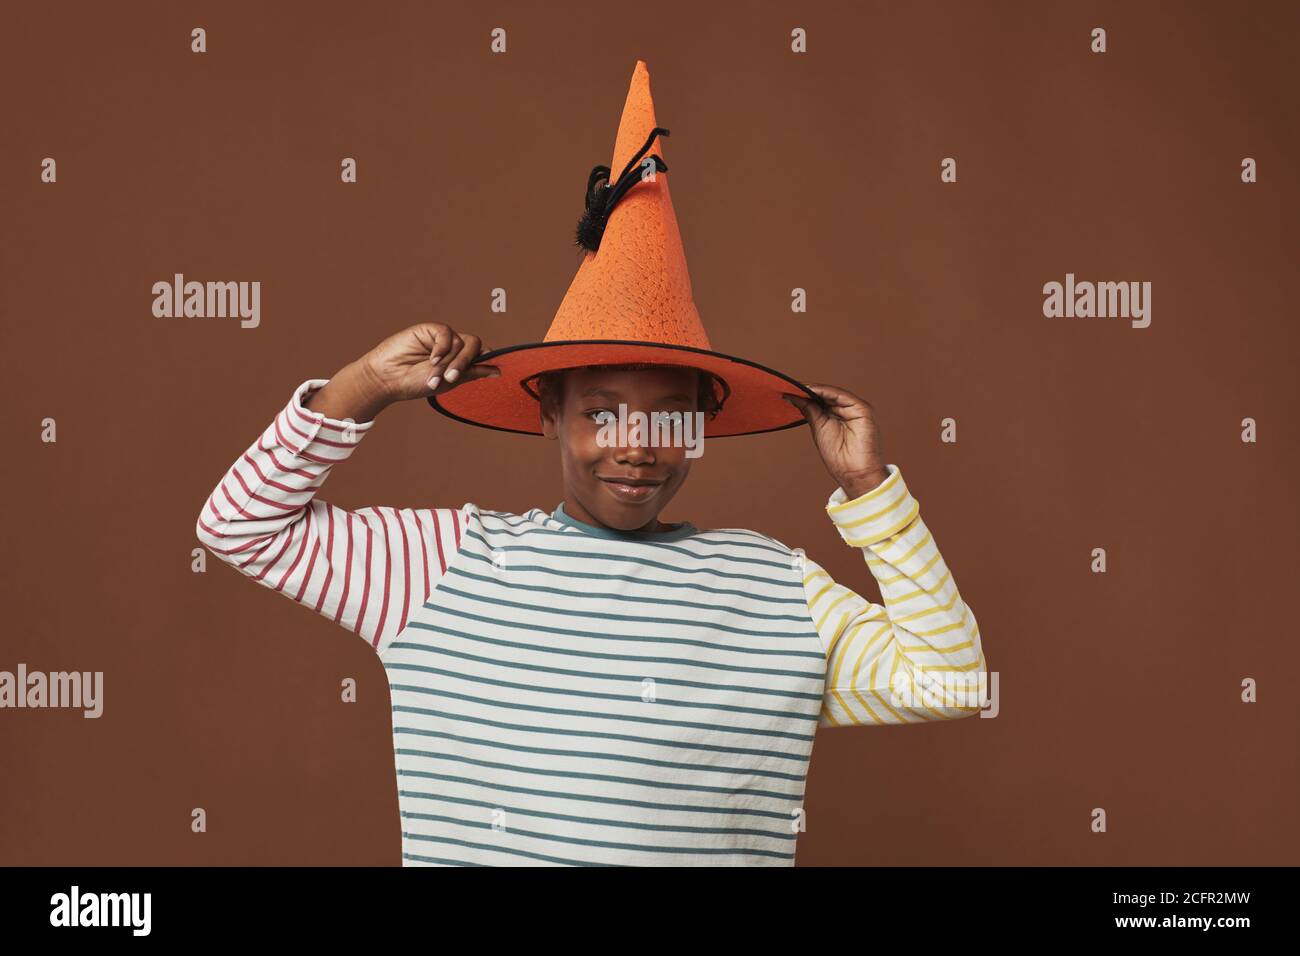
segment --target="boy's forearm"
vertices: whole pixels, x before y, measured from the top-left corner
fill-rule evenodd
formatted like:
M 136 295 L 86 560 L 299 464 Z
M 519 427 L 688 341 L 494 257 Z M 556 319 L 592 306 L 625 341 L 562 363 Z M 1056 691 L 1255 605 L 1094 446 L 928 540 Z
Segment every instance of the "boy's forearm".
M 341 369 L 320 389 L 303 402 L 304 406 L 329 418 L 342 421 L 350 420 L 359 423 L 372 421 L 391 402 L 363 359 L 358 359 Z

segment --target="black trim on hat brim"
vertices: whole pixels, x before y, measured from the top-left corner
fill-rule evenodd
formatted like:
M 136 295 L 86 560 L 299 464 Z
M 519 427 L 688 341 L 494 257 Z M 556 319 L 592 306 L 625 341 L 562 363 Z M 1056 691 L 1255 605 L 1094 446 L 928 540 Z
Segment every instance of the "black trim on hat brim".
M 491 364 L 492 359 L 512 352 L 545 348 L 562 348 L 568 346 L 607 345 L 637 346 L 681 351 L 694 354 L 709 355 L 765 372 L 787 382 L 816 402 L 823 403 L 823 399 L 806 387 L 783 373 L 757 362 L 716 351 L 689 346 L 636 340 L 612 340 L 590 339 L 529 343 L 496 349 L 478 356 L 473 364 Z M 436 394 L 425 398 L 434 410 L 451 419 L 474 426 L 511 433 L 541 437 L 544 433 L 540 431 L 527 431 L 475 421 L 455 414 L 438 403 Z M 807 425 L 807 419 L 800 419 L 785 425 L 724 435 L 710 436 L 714 439 L 769 433 Z

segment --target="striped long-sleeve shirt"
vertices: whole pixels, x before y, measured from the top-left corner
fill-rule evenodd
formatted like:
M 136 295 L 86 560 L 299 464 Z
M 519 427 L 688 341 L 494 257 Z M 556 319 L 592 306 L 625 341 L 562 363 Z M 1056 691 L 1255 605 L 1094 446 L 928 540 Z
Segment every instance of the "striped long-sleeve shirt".
M 514 514 L 465 503 L 458 508 L 338 508 L 315 497 L 331 468 L 349 457 L 375 423 L 341 423 L 302 406 L 325 379 L 302 383 L 260 437 L 234 462 L 202 508 L 196 527 L 199 540 L 225 563 L 360 635 L 378 653 L 389 681 L 404 865 L 793 865 L 812 739 L 818 727 L 895 725 L 958 718 L 979 712 L 986 674 L 978 627 L 895 464 L 878 488 L 851 500 L 838 488 L 825 505 L 827 515 L 847 545 L 860 549 L 881 590 L 882 607 L 834 580 L 801 550 L 745 528 L 700 530 L 686 521 L 664 532 L 623 532 L 583 523 L 558 508 Z

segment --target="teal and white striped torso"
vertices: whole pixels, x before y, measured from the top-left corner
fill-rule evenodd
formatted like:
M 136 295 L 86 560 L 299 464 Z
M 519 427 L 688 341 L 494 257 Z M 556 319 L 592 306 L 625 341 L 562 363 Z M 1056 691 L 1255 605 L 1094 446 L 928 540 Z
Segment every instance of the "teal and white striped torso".
M 807 770 L 824 690 L 826 652 L 809 616 L 798 554 L 751 530 L 682 531 L 645 538 L 608 532 L 536 509 L 520 515 L 467 507 L 464 539 L 429 598 L 380 654 L 389 681 L 404 865 L 793 865 Z

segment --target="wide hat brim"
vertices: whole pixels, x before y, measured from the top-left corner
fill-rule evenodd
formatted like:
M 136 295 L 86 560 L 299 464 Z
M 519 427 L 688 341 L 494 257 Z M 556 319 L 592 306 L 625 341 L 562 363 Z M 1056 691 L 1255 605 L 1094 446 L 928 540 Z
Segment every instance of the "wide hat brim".
M 481 353 L 473 364 L 496 366 L 501 375 L 468 381 L 440 395 L 428 396 L 427 401 L 438 412 L 463 423 L 504 431 L 534 435 L 543 435 L 533 378 L 547 371 L 601 364 L 645 363 L 696 368 L 711 372 L 724 383 L 722 409 L 712 418 L 704 418 L 704 438 L 736 436 L 781 430 L 807 424 L 800 411 L 780 396 L 793 393 L 821 403 L 820 397 L 800 383 L 779 372 L 755 362 L 714 351 L 687 346 L 604 339 L 530 343 Z

